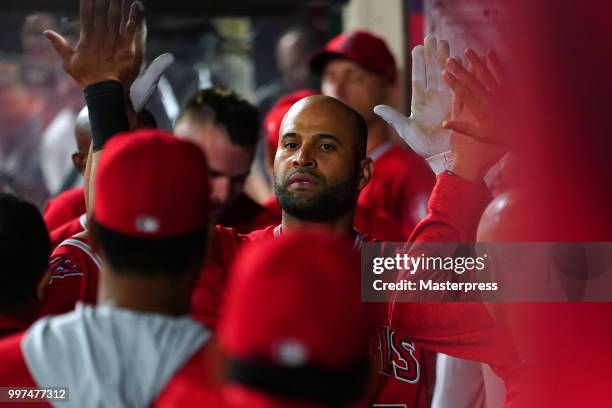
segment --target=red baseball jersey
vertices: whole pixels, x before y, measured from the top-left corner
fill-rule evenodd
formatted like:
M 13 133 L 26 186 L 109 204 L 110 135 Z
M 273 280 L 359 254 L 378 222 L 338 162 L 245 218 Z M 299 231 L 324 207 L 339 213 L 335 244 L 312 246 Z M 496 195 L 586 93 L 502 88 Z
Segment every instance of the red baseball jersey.
M 46 295 L 41 312 L 41 316 L 65 313 L 72 310 L 79 301 L 96 305 L 99 273 L 101 261 L 91 248 L 86 237 L 82 233 L 63 241 L 53 252 L 49 262 L 50 274 L 49 283 L 46 289 Z
M 73 219 L 78 217 L 86 212 L 83 186 L 64 191 L 55 197 L 49 200 L 44 208 L 43 215 L 45 222 L 49 231 L 52 231 Z
M 411 406 L 426 406 L 429 386 L 427 368 L 433 366 L 431 355 L 421 352 L 420 346 L 425 347 L 429 350 L 468 359 L 489 363 L 508 386 L 520 363 L 511 335 L 507 328 L 496 322 L 481 303 L 397 303 L 389 304 L 390 323 L 383 310 L 378 336 L 374 341 L 373 353 L 378 353 L 379 367 L 383 375 L 387 374 L 389 379 L 379 397 L 387 403 L 404 404 Z M 441 174 L 429 203 L 427 216 L 415 229 L 410 241 L 443 242 L 460 242 L 473 241 L 479 218 L 491 197 L 485 187 L 476 185 L 453 175 Z M 238 247 L 246 242 L 280 233 L 278 228 L 271 227 L 245 236 L 228 229 L 217 228 L 210 264 L 214 267 L 206 267 L 197 284 L 192 304 L 195 315 L 206 316 L 209 321 L 217 321 L 227 275 L 226 269 L 235 255 Z
M 435 182 L 435 176 L 423 158 L 408 149 L 389 141 L 375 149 L 368 156 L 374 160 L 374 172 L 371 180 L 361 193 L 358 200 L 358 205 L 372 210 L 381 209 L 386 213 L 391 215 L 399 227 L 405 242 L 410 235 L 414 227 L 426 214 L 426 206 Z
M 371 303 L 380 321 L 378 333 L 372 340 L 371 350 L 384 386 L 377 402 L 397 404 L 420 408 L 428 407 L 428 390 L 431 386 L 428 370 L 434 365 L 430 363 L 433 355 L 408 337 L 394 332 L 388 326 L 387 307 L 386 303 Z M 237 233 L 232 229 L 217 227 L 210 258 L 197 283 L 192 300 L 192 314 L 194 318 L 203 322 L 210 327 L 216 327 L 225 293 L 224 292 L 228 276 L 227 271 L 235 258 L 240 246 L 259 239 L 278 237 L 282 234 L 280 226 L 273 226 L 247 235 Z M 356 230 L 352 247 L 359 252 L 363 243 L 371 240 Z M 355 278 L 359 278 L 358 271 Z
M 59 245 L 65 240 L 77 234 L 87 230 L 87 215 L 84 213 L 78 216 L 63 224 L 61 226 L 50 232 L 50 237 L 52 251 Z

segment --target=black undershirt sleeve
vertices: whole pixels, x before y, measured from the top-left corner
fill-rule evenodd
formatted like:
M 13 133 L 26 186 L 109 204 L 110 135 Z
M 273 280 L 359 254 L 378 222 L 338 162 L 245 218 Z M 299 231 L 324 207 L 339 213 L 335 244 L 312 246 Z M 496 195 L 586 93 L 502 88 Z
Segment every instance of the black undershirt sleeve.
M 113 136 L 118 133 L 130 130 L 129 125 L 124 97 L 123 87 L 120 82 L 112 80 L 97 83 L 86 87 L 84 91 L 89 114 L 89 118 L 92 132 L 92 144 L 94 152 L 101 150 L 106 142 Z

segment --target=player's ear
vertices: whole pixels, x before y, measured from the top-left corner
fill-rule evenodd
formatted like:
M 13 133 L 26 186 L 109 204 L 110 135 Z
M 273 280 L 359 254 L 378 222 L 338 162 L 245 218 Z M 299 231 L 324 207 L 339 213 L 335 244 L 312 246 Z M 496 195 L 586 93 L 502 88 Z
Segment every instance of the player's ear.
M 360 192 L 368 184 L 372 177 L 373 173 L 373 161 L 368 157 L 360 161 L 360 170 L 358 188 Z
M 72 155 L 72 161 L 75 168 L 80 174 L 84 174 L 85 168 L 85 158 L 82 153 L 77 152 Z
M 37 286 L 37 298 L 39 302 L 44 302 L 46 295 L 47 285 L 48 287 L 51 275 L 51 272 L 49 268 L 48 268 L 43 275 L 40 280 Z

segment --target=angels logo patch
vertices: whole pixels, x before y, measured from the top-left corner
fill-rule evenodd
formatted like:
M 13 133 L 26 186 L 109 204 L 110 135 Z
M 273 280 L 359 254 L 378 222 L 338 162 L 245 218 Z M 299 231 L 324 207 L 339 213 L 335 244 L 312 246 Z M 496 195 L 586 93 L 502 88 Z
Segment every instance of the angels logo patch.
M 61 257 L 57 257 L 50 260 L 49 265 L 51 273 L 49 284 L 51 284 L 54 279 L 62 279 L 66 277 L 75 276 L 84 276 L 80 269 L 76 266 L 68 259 Z

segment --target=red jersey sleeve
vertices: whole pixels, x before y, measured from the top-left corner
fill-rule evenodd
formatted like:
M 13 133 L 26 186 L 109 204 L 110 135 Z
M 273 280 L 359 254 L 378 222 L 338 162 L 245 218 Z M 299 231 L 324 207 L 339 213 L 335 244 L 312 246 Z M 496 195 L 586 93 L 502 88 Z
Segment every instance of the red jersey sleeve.
M 224 295 L 229 266 L 233 260 L 238 247 L 242 239 L 240 235 L 234 229 L 216 226 L 215 229 L 208 258 L 196 282 L 192 296 L 191 307 L 191 314 L 194 319 L 204 323 L 213 330 L 216 328 L 219 317 L 220 309 Z
M 240 234 L 231 228 L 216 226 L 208 258 L 196 282 L 192 296 L 191 305 L 191 314 L 194 319 L 204 323 L 213 330 L 216 328 L 225 294 L 229 271 L 239 249 L 244 243 L 259 239 L 273 234 L 274 225 L 262 230 L 253 231 L 249 234 Z
M 482 303 L 468 302 L 447 303 L 439 302 L 393 302 L 390 306 L 390 314 L 391 326 L 397 331 L 403 333 L 429 349 L 456 357 L 489 363 L 499 376 L 507 381 L 521 363 L 510 330 L 493 318 Z M 456 176 L 445 174 L 441 174 L 431 197 L 427 217 L 419 223 L 411 237 L 413 242 L 458 242 L 473 241 L 480 215 L 490 199 L 486 190 Z
M 82 215 L 72 219 L 59 227 L 51 231 L 50 234 L 51 248 L 54 249 L 61 244 L 64 240 L 68 239 L 74 235 L 84 231 L 86 228 L 86 215 L 82 213 Z
M 49 200 L 44 209 L 43 216 L 49 232 L 57 228 L 75 218 L 76 218 L 85 213 L 85 204 L 84 191 L 82 187 L 70 189 Z
M 99 260 L 87 243 L 82 240 L 74 238 L 66 241 L 55 249 L 50 258 L 50 279 L 46 289 L 46 294 L 40 316 L 66 313 L 74 309 L 76 303 L 80 301 L 93 304 L 97 302 L 97 292 L 99 272 Z
M 492 198 L 489 192 L 484 185 L 478 186 L 458 176 L 442 173 L 439 177 L 428 203 L 428 215 L 420 221 L 414 229 L 410 237 L 410 242 L 465 242 L 474 241 L 476 230 L 480 216 Z

